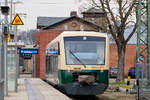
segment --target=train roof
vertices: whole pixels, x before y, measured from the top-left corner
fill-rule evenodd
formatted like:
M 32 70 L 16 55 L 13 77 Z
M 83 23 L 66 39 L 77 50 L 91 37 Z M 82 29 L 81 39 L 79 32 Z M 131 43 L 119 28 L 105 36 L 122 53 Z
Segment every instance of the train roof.
M 64 37 L 75 36 L 95 36 L 104 37 L 108 37 L 106 33 L 97 32 L 91 31 L 65 31 L 63 32 L 53 40 L 47 45 L 47 48 L 52 44 L 58 41 L 62 38 Z
M 60 36 L 61 37 L 74 36 L 84 36 L 82 35 L 87 36 L 98 36 L 107 37 L 107 35 L 108 34 L 99 32 L 89 31 L 65 31 L 61 33 Z

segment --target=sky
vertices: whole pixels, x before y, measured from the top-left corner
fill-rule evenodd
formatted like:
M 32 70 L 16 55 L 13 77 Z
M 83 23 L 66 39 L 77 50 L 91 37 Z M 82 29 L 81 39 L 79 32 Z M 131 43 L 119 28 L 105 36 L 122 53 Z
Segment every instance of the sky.
M 37 16 L 41 16 L 56 17 L 66 17 L 70 16 L 70 12 L 73 11 L 77 11 L 79 6 L 81 3 L 82 2 L 86 0 L 13 0 L 13 2 L 20 1 L 23 3 L 19 3 L 15 5 L 15 13 L 23 13 L 27 15 L 20 15 L 20 16 L 24 23 L 24 26 L 18 26 L 20 30 L 23 30 L 36 29 L 37 20 Z M 2 5 L 3 5 L 3 4 L 5 0 L 0 0 Z M 14 4 L 13 7 L 14 9 Z M 11 0 L 7 0 L 9 1 Z M 13 12 L 14 14 L 14 11 Z

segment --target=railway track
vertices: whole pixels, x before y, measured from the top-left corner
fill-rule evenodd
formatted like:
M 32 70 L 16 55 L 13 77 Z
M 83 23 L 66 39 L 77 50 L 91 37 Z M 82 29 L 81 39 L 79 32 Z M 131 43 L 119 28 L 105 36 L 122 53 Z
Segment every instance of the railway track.
M 102 96 L 103 97 L 90 96 L 76 96 L 72 97 L 68 97 L 71 98 L 73 100 L 111 100 L 107 98 L 106 98 Z M 64 92 L 60 91 L 60 89 L 59 89 L 53 84 L 51 82 L 45 81 L 46 82 L 50 85 L 52 86 L 59 91 L 63 93 Z
M 95 96 L 91 97 L 87 96 L 88 97 L 81 97 L 71 99 L 73 100 L 112 100 L 104 97 L 93 97 Z

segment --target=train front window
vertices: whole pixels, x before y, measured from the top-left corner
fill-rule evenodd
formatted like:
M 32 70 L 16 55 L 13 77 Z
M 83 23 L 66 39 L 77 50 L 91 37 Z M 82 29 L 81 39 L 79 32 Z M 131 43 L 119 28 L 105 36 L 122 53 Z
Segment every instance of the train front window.
M 105 49 L 106 41 L 105 43 L 106 39 L 103 37 L 99 37 L 83 36 L 79 36 L 75 37 L 64 37 L 65 46 L 66 60 L 66 64 L 71 65 L 82 65 L 80 64 L 89 65 L 104 65 L 105 63 Z

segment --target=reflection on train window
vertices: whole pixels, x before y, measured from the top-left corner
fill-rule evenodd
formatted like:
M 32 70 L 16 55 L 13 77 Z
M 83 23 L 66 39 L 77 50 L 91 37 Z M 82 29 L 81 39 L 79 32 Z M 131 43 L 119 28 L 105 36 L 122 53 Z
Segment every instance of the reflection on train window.
M 77 65 L 81 64 L 92 65 L 104 65 L 105 63 L 105 39 L 100 39 L 104 37 L 87 37 L 87 40 L 86 41 L 79 37 L 76 37 L 76 39 L 71 37 L 73 39 L 69 39 L 69 37 L 66 38 L 64 38 L 65 42 L 66 59 L 66 63 L 71 65 L 73 64 Z
M 47 56 L 46 59 L 46 74 L 57 74 L 58 62 L 58 57 L 56 56 Z

